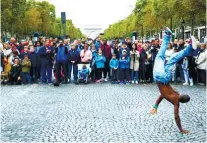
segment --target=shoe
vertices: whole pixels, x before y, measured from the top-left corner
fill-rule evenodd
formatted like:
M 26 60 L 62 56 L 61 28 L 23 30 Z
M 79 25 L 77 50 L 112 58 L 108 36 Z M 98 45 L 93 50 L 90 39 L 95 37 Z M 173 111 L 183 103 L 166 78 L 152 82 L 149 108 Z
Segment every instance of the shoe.
M 189 84 L 185 82 L 185 83 L 182 84 L 184 85 L 189 85 Z
M 119 84 L 122 85 L 125 83 L 122 81 L 120 81 Z
M 72 82 L 70 81 L 72 80 L 68 79 L 68 83 Z
M 190 86 L 191 86 L 195 85 L 193 83 L 193 79 L 192 78 L 188 79 L 190 80 Z
M 195 51 L 197 48 L 197 42 L 194 36 L 191 36 L 192 43 L 192 47 Z
M 107 82 L 108 81 L 105 77 L 104 81 Z
M 164 31 L 165 34 L 169 36 L 173 35 L 172 34 L 172 32 L 167 26 Z
M 136 82 L 133 81 L 130 83 L 134 84 Z
M 135 84 L 138 84 L 138 81 L 135 81 Z
M 100 83 L 100 80 L 96 80 L 96 83 Z
M 130 85 L 130 82 L 128 81 L 126 81 L 126 85 Z
M 48 83 L 48 85 L 53 85 L 53 83 Z

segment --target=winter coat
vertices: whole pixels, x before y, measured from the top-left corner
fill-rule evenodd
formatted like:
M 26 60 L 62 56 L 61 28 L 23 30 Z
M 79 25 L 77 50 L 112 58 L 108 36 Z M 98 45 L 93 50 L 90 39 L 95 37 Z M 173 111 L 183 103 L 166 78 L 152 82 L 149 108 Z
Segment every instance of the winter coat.
M 111 47 L 108 45 L 103 44 L 101 47 L 102 52 L 106 59 L 110 59 L 111 57 Z
M 139 71 L 139 63 L 140 55 L 138 51 L 130 51 L 130 69 L 131 69 L 135 71 Z
M 123 56 L 121 56 L 119 62 L 119 68 L 122 69 L 128 69 L 130 66 L 130 58 L 127 56 L 126 55 L 124 60 L 123 58 L 122 60 Z
M 31 67 L 39 67 L 39 55 L 37 53 L 33 52 L 32 51 L 29 55 L 29 56 L 31 63 Z
M 30 73 L 31 63 L 31 61 L 29 59 L 28 61 L 24 60 L 22 62 L 22 72 L 26 73 Z
M 87 63 L 91 61 L 92 57 L 92 52 L 89 50 L 85 51 L 83 48 L 83 51 L 82 49 L 80 53 L 81 61 L 82 62 L 87 62 Z
M 69 50 L 68 58 L 70 64 L 72 62 L 70 61 L 75 61 L 75 64 L 77 64 L 79 60 L 80 56 L 79 51 L 76 49 L 72 50 L 74 49 Z
M 21 65 L 15 65 L 15 63 L 12 67 L 11 72 L 13 78 L 18 78 L 20 75 L 21 77 L 22 67 Z
M 118 68 L 119 67 L 119 63 L 118 59 L 114 58 L 113 57 L 110 61 L 110 67 L 111 69 Z
M 197 58 L 196 56 L 196 61 L 195 61 L 197 65 L 197 67 L 198 69 L 207 70 L 207 50 L 205 49 L 199 52 Z
M 106 60 L 105 56 L 101 55 L 97 55 L 95 58 L 96 69 L 97 68 L 104 68 L 104 67 Z
M 62 62 L 66 63 L 68 59 L 68 51 L 67 47 L 63 46 L 60 46 L 56 48 L 55 52 L 57 53 L 56 58 L 56 62 Z

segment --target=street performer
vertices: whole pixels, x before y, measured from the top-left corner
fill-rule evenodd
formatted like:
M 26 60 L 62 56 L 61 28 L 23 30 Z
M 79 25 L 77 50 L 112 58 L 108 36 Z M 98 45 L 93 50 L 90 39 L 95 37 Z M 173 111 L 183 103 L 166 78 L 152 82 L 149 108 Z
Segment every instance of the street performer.
M 179 129 L 181 134 L 185 134 L 189 133 L 189 131 L 182 128 L 180 119 L 179 114 L 179 103 L 187 103 L 190 99 L 189 95 L 180 94 L 176 91 L 170 86 L 170 82 L 172 77 L 172 70 L 175 64 L 190 53 L 194 48 L 194 51 L 197 47 L 195 38 L 192 36 L 189 44 L 186 48 L 179 52 L 173 54 L 167 62 L 166 64 L 165 61 L 165 53 L 172 34 L 171 30 L 169 28 L 165 28 L 164 33 L 163 41 L 162 42 L 161 47 L 156 57 L 153 71 L 153 75 L 161 94 L 156 101 L 156 102 L 151 111 L 151 115 L 157 113 L 157 110 L 158 106 L 163 99 L 165 99 L 174 105 L 174 115 L 176 123 Z

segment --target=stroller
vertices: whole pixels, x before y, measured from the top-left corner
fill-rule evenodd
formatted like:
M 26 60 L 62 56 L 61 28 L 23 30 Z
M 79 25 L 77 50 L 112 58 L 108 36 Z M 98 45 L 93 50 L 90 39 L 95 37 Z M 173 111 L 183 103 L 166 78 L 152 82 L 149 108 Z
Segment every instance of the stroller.
M 76 82 L 80 83 L 84 83 L 87 84 L 88 83 L 88 79 L 90 71 L 90 64 L 78 64 L 78 81 Z

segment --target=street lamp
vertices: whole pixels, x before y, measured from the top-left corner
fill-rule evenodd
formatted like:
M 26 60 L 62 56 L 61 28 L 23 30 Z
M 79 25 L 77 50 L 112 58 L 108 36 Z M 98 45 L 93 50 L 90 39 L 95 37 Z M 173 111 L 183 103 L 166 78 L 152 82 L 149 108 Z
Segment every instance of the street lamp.
M 184 18 L 181 22 L 181 26 L 182 36 L 183 41 L 185 37 L 184 38 L 185 34 L 184 36 L 185 32 L 185 23 Z

